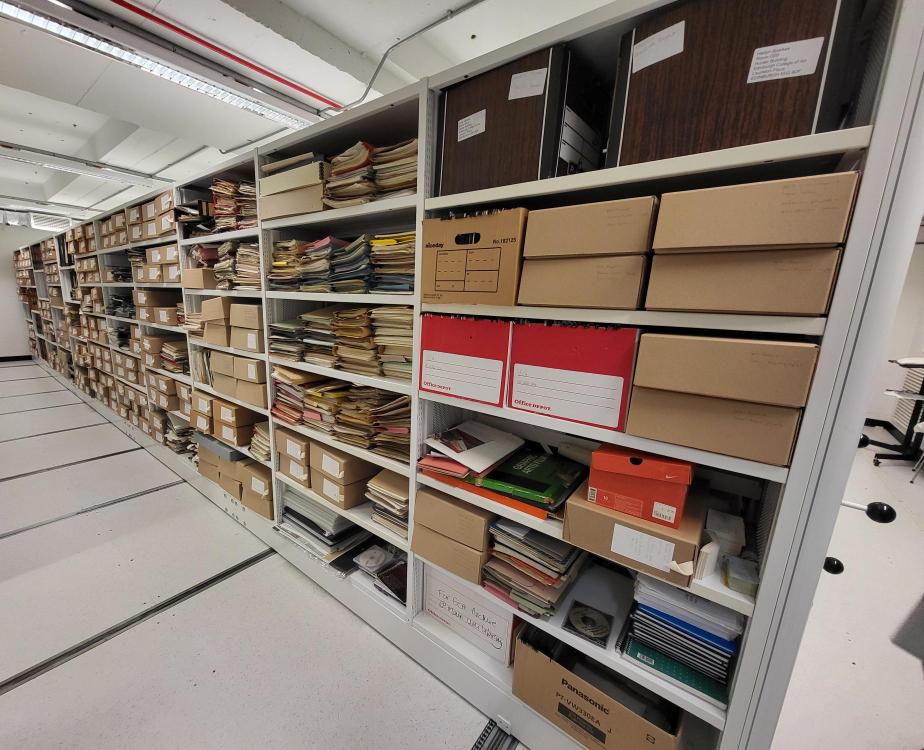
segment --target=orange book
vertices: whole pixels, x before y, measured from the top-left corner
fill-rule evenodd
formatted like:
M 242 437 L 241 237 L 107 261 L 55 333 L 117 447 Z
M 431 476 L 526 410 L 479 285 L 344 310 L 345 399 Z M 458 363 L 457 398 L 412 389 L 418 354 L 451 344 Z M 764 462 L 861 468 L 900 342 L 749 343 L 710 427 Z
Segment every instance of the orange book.
M 544 510 L 497 493 L 486 488 L 477 486 L 451 476 L 423 470 L 424 475 L 450 486 L 462 489 L 494 502 L 541 519 L 548 519 L 548 513 Z

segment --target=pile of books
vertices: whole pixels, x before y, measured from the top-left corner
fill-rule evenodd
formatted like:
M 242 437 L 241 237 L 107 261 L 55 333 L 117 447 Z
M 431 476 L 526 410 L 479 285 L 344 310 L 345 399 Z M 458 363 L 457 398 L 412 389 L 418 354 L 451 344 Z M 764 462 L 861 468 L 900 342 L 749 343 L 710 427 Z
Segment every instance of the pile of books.
M 384 470 L 368 481 L 365 495 L 373 504 L 373 510 L 372 521 L 379 524 L 406 539 L 408 538 L 409 492 L 409 483 L 408 479 L 394 472 L 388 470 Z
M 533 617 L 549 616 L 555 613 L 558 605 L 571 583 L 575 580 L 588 556 L 585 552 L 565 542 L 550 537 L 504 518 L 500 518 L 490 525 L 492 544 L 490 551 L 491 557 L 483 567 L 483 586 L 487 591 L 508 604 Z
M 413 322 L 413 311 L 412 307 L 390 306 L 372 308 L 370 313 L 374 330 L 373 340 L 378 349 L 378 357 L 386 376 L 410 380 L 412 376 Z
M 622 637 L 622 657 L 717 706 L 724 708 L 727 704 L 731 664 L 738 650 L 738 638 L 743 633 L 745 619 L 743 615 L 648 576 L 639 574 L 635 586 L 635 606 Z
M 373 167 L 375 184 L 379 192 L 378 198 L 397 197 L 405 195 L 411 195 L 416 192 L 418 152 L 418 139 L 411 139 L 394 145 L 373 149 L 371 156 L 371 162 Z
M 377 293 L 400 294 L 408 294 L 413 292 L 414 287 L 416 231 L 373 235 L 370 241 L 371 251 L 370 258 L 373 268 L 372 291 Z
M 517 436 L 479 422 L 467 421 L 453 428 L 429 437 L 425 443 L 432 451 L 418 461 L 419 468 L 427 475 L 449 485 L 470 491 L 483 497 L 539 518 L 561 515 L 564 503 L 580 486 L 589 473 L 588 467 L 563 455 L 561 446 L 553 453 L 548 452 L 539 444 L 526 441 Z

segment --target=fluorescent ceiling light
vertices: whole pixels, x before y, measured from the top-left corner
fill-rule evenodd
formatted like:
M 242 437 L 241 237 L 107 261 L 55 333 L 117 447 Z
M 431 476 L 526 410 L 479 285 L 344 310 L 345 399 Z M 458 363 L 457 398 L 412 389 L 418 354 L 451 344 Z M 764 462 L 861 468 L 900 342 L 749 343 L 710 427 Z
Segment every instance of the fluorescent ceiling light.
M 134 179 L 127 179 L 110 170 L 98 169 L 83 169 L 49 161 L 44 161 L 38 157 L 32 158 L 11 153 L 6 149 L 0 149 L 0 159 L 4 159 L 49 169 L 81 175 L 127 185 L 137 185 L 141 184 L 151 186 L 155 185 L 156 183 L 138 178 Z
M 117 60 L 128 63 L 159 77 L 270 120 L 293 130 L 297 130 L 307 126 L 308 122 L 271 108 L 231 91 L 219 87 L 152 59 L 123 48 L 114 43 L 90 34 L 77 28 L 62 24 L 50 18 L 36 14 L 6 2 L 0 2 L 0 14 Z M 61 2 L 57 2 L 63 7 L 69 7 Z

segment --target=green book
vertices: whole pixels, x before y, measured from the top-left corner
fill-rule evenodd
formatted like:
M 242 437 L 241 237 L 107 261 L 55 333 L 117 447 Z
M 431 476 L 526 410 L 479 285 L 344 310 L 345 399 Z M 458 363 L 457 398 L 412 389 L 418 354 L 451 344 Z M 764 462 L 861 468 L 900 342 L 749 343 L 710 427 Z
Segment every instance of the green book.
M 623 658 L 634 663 L 722 709 L 727 707 L 727 687 L 715 680 L 644 644 L 629 636 L 623 652 Z
M 588 468 L 568 458 L 525 447 L 517 451 L 484 477 L 467 477 L 465 481 L 503 494 L 513 498 L 540 505 L 552 511 L 568 498 L 583 480 Z

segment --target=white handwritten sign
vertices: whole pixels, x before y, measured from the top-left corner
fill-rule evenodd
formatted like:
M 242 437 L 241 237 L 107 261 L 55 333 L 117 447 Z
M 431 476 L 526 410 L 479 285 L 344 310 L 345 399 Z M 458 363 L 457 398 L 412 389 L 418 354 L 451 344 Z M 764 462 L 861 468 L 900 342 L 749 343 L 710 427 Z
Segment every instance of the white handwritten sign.
M 424 604 L 426 612 L 447 627 L 505 666 L 510 664 L 513 616 L 480 596 L 463 590 L 461 586 L 427 564 L 425 577 Z

